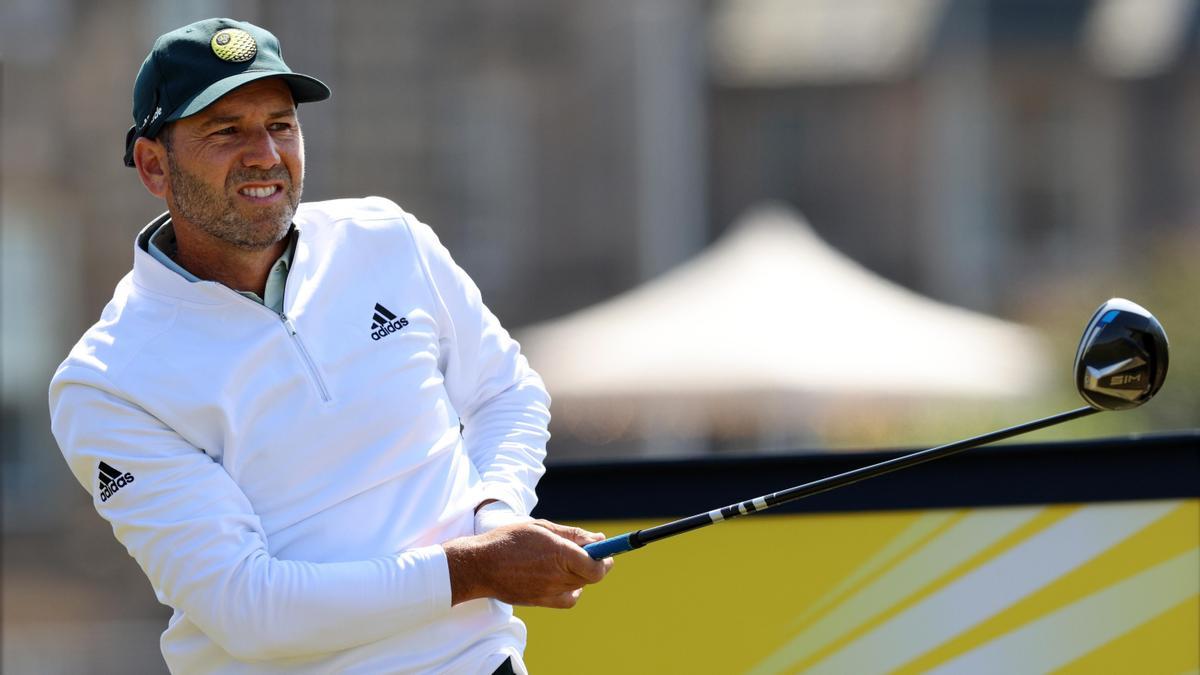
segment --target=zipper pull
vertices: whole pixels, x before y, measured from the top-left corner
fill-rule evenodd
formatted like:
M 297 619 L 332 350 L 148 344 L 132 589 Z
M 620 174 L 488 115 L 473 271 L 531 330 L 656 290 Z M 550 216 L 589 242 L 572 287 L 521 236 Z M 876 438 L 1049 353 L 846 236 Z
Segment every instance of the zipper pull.
M 294 325 L 291 321 L 286 315 L 280 314 L 281 320 L 292 336 L 297 336 L 297 331 Z

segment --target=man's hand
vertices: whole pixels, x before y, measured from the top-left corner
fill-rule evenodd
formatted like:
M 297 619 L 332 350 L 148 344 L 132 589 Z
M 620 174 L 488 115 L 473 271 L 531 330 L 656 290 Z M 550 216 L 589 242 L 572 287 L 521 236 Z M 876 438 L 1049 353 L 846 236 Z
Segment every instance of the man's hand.
M 599 582 L 614 564 L 611 558 L 600 561 L 592 560 L 580 546 L 604 539 L 603 535 L 543 520 L 536 521 L 504 526 L 482 535 L 454 539 L 443 544 L 449 564 L 452 604 L 485 597 L 495 598 L 510 604 L 563 608 L 573 607 L 581 594 L 583 585 Z

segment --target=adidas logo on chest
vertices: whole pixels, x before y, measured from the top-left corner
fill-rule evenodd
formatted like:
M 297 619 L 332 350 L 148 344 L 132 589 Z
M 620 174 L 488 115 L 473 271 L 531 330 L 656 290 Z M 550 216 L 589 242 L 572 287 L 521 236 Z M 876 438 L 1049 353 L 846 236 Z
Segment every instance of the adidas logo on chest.
M 410 324 L 405 317 L 398 317 L 392 312 L 380 304 L 376 303 L 372 319 L 371 330 L 371 339 L 378 341 L 393 333 L 398 332 Z

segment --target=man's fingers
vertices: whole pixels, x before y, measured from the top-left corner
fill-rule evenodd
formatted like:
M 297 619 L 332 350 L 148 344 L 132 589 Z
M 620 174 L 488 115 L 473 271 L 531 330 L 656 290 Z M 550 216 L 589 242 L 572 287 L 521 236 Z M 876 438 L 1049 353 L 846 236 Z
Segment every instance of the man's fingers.
M 600 561 L 593 560 L 589 555 L 580 549 L 564 554 L 565 563 L 568 571 L 575 575 L 586 583 L 596 583 L 602 580 L 612 566 L 613 562 L 611 558 Z M 534 523 L 550 532 L 581 546 L 604 539 L 604 534 L 592 532 L 576 527 L 563 525 L 544 520 L 539 520 Z
M 614 561 L 612 557 L 608 557 L 598 561 L 593 561 L 598 563 L 599 570 L 599 574 L 596 578 L 589 580 L 589 583 L 597 583 L 603 579 L 607 575 L 614 565 Z
M 566 556 L 568 570 L 587 583 L 596 583 L 603 579 L 612 565 L 612 559 L 608 558 L 603 561 L 594 560 L 583 551 L 576 549 Z
M 605 539 L 604 534 L 589 531 L 578 527 L 563 525 L 542 519 L 534 523 L 548 530 L 581 546 Z

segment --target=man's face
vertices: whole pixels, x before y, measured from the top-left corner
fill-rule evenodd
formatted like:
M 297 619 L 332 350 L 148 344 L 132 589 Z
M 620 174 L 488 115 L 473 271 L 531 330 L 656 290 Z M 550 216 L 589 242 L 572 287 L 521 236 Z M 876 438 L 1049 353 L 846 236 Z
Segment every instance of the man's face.
M 300 200 L 304 173 L 303 141 L 290 90 L 280 78 L 268 78 L 240 86 L 197 114 L 175 121 L 166 140 L 169 177 L 165 198 L 173 213 L 216 239 L 246 250 L 262 250 L 280 241 L 287 233 Z

